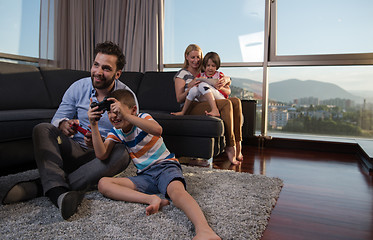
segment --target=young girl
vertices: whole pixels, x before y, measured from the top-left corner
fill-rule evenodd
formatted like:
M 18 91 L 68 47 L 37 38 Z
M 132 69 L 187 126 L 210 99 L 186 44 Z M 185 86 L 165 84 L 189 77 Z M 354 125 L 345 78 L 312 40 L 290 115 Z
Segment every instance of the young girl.
M 199 83 L 190 89 L 187 96 L 181 112 L 171 113 L 174 115 L 184 115 L 190 106 L 192 101 L 196 99 L 198 102 L 202 102 L 206 101 L 210 104 L 211 112 L 205 111 L 206 115 L 219 117 L 220 114 L 215 101 L 217 99 L 225 99 L 229 97 L 230 91 L 230 80 L 224 86 L 219 89 L 215 88 L 217 82 L 216 80 L 222 79 L 225 75 L 221 72 L 217 72 L 220 66 L 220 58 L 218 54 L 214 52 L 210 52 L 206 54 L 203 60 L 202 65 L 205 72 L 198 74 L 196 78 Z

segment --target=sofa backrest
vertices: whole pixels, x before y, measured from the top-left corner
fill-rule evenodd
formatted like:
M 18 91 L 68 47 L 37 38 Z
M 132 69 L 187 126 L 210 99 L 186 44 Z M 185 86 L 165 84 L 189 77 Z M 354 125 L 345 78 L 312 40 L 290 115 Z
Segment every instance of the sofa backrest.
M 137 95 L 138 89 L 144 75 L 143 73 L 139 72 L 122 72 L 122 73 L 119 79 L 121 81 L 125 84 Z
M 0 62 L 0 110 L 32 109 L 35 108 L 51 108 L 51 103 L 50 98 L 38 68 L 31 65 L 17 64 L 4 62 Z
M 137 94 L 138 99 L 140 107 L 140 111 L 143 110 L 154 110 L 158 111 L 171 112 L 180 111 L 180 106 L 177 102 L 176 99 L 174 81 L 173 79 L 176 72 L 146 72 L 140 84 Z
M 86 71 L 75 70 L 63 69 L 47 67 L 40 67 L 40 72 L 43 78 L 46 87 L 50 95 L 51 103 L 51 108 L 58 108 L 58 107 L 62 100 L 62 98 L 65 92 L 70 86 L 74 82 L 82 78 L 90 76 L 90 72 Z

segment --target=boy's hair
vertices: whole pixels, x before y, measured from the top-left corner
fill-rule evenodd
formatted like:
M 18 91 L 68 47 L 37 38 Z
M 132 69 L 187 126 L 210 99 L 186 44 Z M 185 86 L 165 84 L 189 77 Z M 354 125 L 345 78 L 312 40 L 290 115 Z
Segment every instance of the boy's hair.
M 203 59 L 203 62 L 202 63 L 204 68 L 205 68 L 207 64 L 209 59 L 211 59 L 214 64 L 216 65 L 216 69 L 219 69 L 220 67 L 221 61 L 219 55 L 215 52 L 208 52 Z
M 117 56 L 117 61 L 116 63 L 117 71 L 123 69 L 125 64 L 126 64 L 125 57 L 121 48 L 116 44 L 110 41 L 105 41 L 105 42 L 97 44 L 94 51 L 94 59 L 98 53 L 101 53 L 109 55 L 113 55 Z
M 109 97 L 112 97 L 116 99 L 123 104 L 124 104 L 130 108 L 131 108 L 136 105 L 135 99 L 132 93 L 129 91 L 125 89 L 117 89 L 109 94 Z
M 188 62 L 186 58 L 187 55 L 193 51 L 197 51 L 200 52 L 200 58 L 202 61 L 203 55 L 202 50 L 198 45 L 194 44 L 190 44 L 186 49 L 184 55 L 184 63 L 183 67 L 185 70 L 188 66 Z

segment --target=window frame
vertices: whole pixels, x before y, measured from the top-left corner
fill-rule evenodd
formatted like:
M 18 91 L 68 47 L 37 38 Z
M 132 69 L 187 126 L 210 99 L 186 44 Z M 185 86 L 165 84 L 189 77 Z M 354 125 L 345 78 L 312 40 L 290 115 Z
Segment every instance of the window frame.
M 277 0 L 265 0 L 265 13 L 264 36 L 264 55 L 263 62 L 224 62 L 220 65 L 223 67 L 263 67 L 263 75 L 262 102 L 261 137 L 267 137 L 268 109 L 268 71 L 270 67 L 286 67 L 309 66 L 344 66 L 369 65 L 373 65 L 373 53 L 338 54 L 293 55 L 276 55 L 277 35 Z M 178 64 L 163 64 L 163 68 L 181 68 L 183 64 Z

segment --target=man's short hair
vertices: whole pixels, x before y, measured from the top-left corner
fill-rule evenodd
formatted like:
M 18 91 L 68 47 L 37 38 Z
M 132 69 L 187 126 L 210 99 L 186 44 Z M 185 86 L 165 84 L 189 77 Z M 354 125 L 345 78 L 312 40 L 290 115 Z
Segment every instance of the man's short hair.
M 133 93 L 125 89 L 117 89 L 109 94 L 110 97 L 112 97 L 116 99 L 123 104 L 124 104 L 130 108 L 131 108 L 136 105 L 136 102 Z
M 117 70 L 121 70 L 123 69 L 125 64 L 126 64 L 125 57 L 121 48 L 116 44 L 110 41 L 106 41 L 102 43 L 98 43 L 95 48 L 94 54 L 94 58 L 96 58 L 97 54 L 100 53 L 106 54 L 109 55 L 113 55 L 117 56 L 117 61 L 116 66 L 117 64 Z

